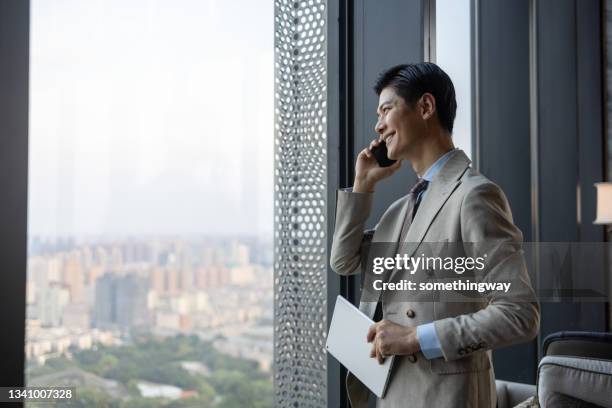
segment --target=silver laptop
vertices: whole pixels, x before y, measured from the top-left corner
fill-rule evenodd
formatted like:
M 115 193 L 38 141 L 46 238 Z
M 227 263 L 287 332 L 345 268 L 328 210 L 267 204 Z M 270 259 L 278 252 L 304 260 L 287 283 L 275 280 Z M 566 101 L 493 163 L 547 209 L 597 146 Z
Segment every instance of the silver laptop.
M 386 390 L 395 356 L 385 357 L 384 364 L 379 364 L 376 358 L 369 357 L 372 347 L 372 343 L 368 343 L 366 338 L 369 327 L 375 323 L 357 308 L 342 296 L 338 296 L 336 302 L 334 311 L 327 338 L 326 347 L 329 353 L 351 372 L 379 398 L 383 398 Z

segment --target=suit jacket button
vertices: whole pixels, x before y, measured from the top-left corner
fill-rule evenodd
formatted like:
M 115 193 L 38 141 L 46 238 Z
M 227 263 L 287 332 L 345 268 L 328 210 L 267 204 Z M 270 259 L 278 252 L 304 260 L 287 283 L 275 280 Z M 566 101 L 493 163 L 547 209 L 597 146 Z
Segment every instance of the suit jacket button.
M 414 310 L 410 309 L 409 308 L 406 312 L 407 317 L 409 318 L 413 318 L 415 317 L 415 313 Z
M 418 360 L 417 359 L 415 355 L 409 355 L 408 358 L 409 361 L 413 363 L 414 363 Z

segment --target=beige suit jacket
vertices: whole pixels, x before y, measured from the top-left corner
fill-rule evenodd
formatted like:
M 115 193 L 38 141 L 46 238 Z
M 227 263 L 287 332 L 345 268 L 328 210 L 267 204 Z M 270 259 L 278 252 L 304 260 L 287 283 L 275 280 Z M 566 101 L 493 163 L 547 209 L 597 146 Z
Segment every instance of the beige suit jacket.
M 480 279 L 493 282 L 512 282 L 512 295 L 499 291 L 490 292 L 480 301 L 461 302 L 437 300 L 424 292 L 423 298 L 399 301 L 383 296 L 383 318 L 405 326 L 413 326 L 433 322 L 444 357 L 428 360 L 420 352 L 413 356 L 397 356 L 385 398 L 377 400 L 377 407 L 495 407 L 496 399 L 494 376 L 491 360 L 492 349 L 530 340 L 536 336 L 539 326 L 539 307 L 531 285 L 521 247 L 522 233 L 514 224 L 507 199 L 499 187 L 470 167 L 470 161 L 462 150 L 456 150 L 432 181 L 406 236 L 405 245 L 397 249 L 395 253 L 414 255 L 426 243 L 443 242 L 462 243 L 467 255 L 479 256 L 486 251 L 488 258 L 487 265 Z M 363 260 L 364 225 L 371 211 L 373 193 L 358 193 L 340 190 L 337 196 L 335 228 L 330 259 L 331 268 L 340 275 L 350 275 L 369 270 L 371 264 Z M 382 216 L 372 238 L 372 243 L 397 243 L 409 200 L 405 196 L 392 204 Z M 351 373 L 347 377 L 347 388 L 351 405 L 355 408 L 367 407 L 369 390 Z M 361 302 L 360 309 L 371 317 L 375 314 L 376 301 Z M 365 286 L 373 274 L 366 272 Z M 492 242 L 505 244 L 491 246 Z M 417 271 L 418 274 L 432 271 Z

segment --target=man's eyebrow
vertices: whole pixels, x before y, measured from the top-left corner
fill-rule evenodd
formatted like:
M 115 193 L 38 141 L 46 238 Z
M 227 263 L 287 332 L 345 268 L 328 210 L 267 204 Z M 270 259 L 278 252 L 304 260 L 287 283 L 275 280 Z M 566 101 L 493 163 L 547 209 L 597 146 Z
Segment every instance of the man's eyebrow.
M 384 105 L 392 103 L 394 101 L 391 99 L 389 100 L 387 100 L 381 103 L 379 107 L 377 108 L 376 112 L 378 113 L 383 106 L 384 108 Z

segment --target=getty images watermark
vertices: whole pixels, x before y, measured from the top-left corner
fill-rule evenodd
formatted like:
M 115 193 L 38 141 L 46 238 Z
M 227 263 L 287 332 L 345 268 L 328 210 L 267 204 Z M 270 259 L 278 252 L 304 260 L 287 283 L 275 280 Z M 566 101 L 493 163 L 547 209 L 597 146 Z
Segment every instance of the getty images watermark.
M 515 302 L 531 302 L 535 301 L 558 302 L 572 301 L 591 302 L 607 302 L 610 286 L 609 276 L 612 262 L 612 244 L 599 242 L 562 242 L 528 243 L 496 241 L 474 243 L 426 242 L 405 243 L 401 244 L 375 242 L 363 244 L 361 253 L 362 301 L 378 301 L 382 297 L 385 302 L 404 301 L 429 301 L 486 302 L 496 297 L 502 297 Z

